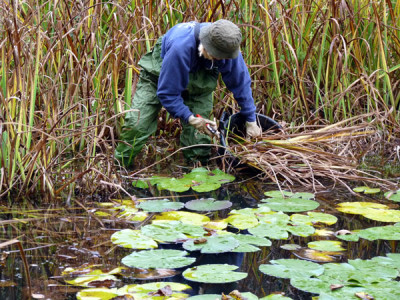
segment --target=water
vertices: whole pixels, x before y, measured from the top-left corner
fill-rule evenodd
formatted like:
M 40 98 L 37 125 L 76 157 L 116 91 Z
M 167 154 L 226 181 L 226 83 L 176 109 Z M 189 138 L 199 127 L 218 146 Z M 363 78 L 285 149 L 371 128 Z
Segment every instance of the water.
M 69 206 L 65 206 L 62 199 L 55 199 L 47 203 L 25 199 L 20 206 L 3 203 L 1 210 L 1 242 L 17 239 L 21 242 L 28 263 L 32 289 L 31 293 L 38 299 L 76 299 L 75 294 L 83 288 L 67 285 L 61 273 L 68 267 L 78 268 L 85 264 L 113 268 L 121 265 L 121 259 L 132 251 L 131 250 L 117 247 L 110 242 L 111 234 L 123 228 L 135 228 L 137 223 L 113 217 L 98 217 L 94 213 L 98 207 L 99 199 L 95 197 L 82 199 L 74 199 Z M 240 270 L 249 273 L 247 278 L 229 286 L 188 284 L 208 293 L 221 291 L 228 292 L 234 289 L 244 292 L 251 292 L 260 297 L 276 292 L 285 292 L 287 296 L 296 299 L 311 299 L 311 294 L 300 291 L 290 286 L 289 281 L 263 275 L 258 269 L 258 265 L 267 263 L 273 259 L 297 257 L 290 251 L 280 248 L 281 245 L 294 243 L 304 246 L 315 237 L 303 238 L 291 235 L 288 240 L 273 240 L 272 247 L 263 247 L 261 251 L 242 255 L 229 254 L 201 257 L 207 262 L 219 263 L 228 262 L 240 265 Z M 129 190 L 139 198 L 164 196 L 177 201 L 186 201 L 202 197 L 206 198 L 210 197 L 219 200 L 229 200 L 235 205 L 231 208 L 256 207 L 259 200 L 263 198 L 263 192 L 276 189 L 274 185 L 256 180 L 243 180 L 246 178 L 238 178 L 235 183 L 225 185 L 219 190 L 199 195 L 191 192 L 178 195 L 167 191 L 157 191 Z M 0 268 L 0 299 L 8 300 L 21 299 L 29 299 L 29 291 L 22 257 L 17 245 L 1 247 Z M 336 188 L 335 190 L 317 194 L 317 200 L 320 204 L 317 211 L 333 214 L 339 217 L 339 222 L 327 228 L 333 231 L 343 229 L 352 230 L 382 225 L 382 223 L 369 220 L 359 216 L 339 213 L 335 208 L 337 203 L 347 201 L 376 201 L 378 197 L 372 196 L 365 198 L 356 197 L 344 189 Z M 399 252 L 398 242 L 382 241 L 370 242 L 362 239 L 358 242 L 342 242 L 346 249 L 338 260 L 342 262 L 357 258 L 367 259 L 390 252 Z M 143 283 L 143 279 L 137 279 L 144 271 L 128 269 L 119 284 Z M 161 280 L 181 280 L 182 276 L 175 272 L 176 276 L 166 278 Z M 229 210 L 218 212 L 220 218 L 226 217 Z M 170 270 L 166 275 L 175 275 Z M 100 202 L 109 200 L 100 198 Z M 208 216 L 217 216 L 215 212 Z

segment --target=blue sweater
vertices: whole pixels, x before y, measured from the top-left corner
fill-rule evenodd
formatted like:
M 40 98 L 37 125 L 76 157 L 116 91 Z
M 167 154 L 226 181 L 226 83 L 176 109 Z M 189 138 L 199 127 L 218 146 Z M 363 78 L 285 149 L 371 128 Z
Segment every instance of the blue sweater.
M 163 37 L 161 56 L 163 60 L 158 83 L 157 95 L 161 103 L 172 116 L 176 118 L 180 118 L 188 123 L 188 118 L 193 114 L 190 110 L 184 103 L 181 93 L 186 89 L 189 81 L 189 73 L 193 73 L 202 68 L 211 68 L 211 61 L 199 56 L 194 33 L 195 22 L 181 23 L 171 28 Z M 234 59 L 214 60 L 214 67 L 217 67 L 227 88 L 232 92 L 241 109 L 240 113 L 245 116 L 247 121 L 255 121 L 255 107 L 251 89 L 251 79 L 246 65 L 240 52 L 238 57 Z M 201 26 L 206 26 L 211 23 L 202 23 Z

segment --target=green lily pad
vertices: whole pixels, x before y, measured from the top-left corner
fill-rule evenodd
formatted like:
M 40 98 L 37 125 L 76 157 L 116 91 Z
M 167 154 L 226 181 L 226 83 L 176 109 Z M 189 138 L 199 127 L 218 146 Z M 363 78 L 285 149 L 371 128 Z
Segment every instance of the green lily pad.
M 114 233 L 111 237 L 111 241 L 115 244 L 126 248 L 139 249 L 146 249 L 157 248 L 158 244 L 153 239 L 146 236 L 142 234 L 139 230 L 124 229 Z
M 321 275 L 324 271 L 324 266 L 309 261 L 294 259 L 280 259 L 278 260 L 271 260 L 269 264 L 262 264 L 258 267 L 262 273 L 272 276 L 282 278 L 307 278 L 313 276 L 317 276 Z
M 267 206 L 273 210 L 275 211 L 290 212 L 299 212 L 308 211 L 316 209 L 319 205 L 319 203 L 313 200 L 306 199 L 300 198 L 268 198 L 260 200 L 267 203 L 264 204 L 260 204 L 259 206 Z
M 361 230 L 357 233 L 360 237 L 369 240 L 400 240 L 400 226 L 389 225 L 387 226 L 373 227 Z
M 338 218 L 333 215 L 324 213 L 316 212 L 308 212 L 307 215 L 299 214 L 292 214 L 290 218 L 293 223 L 301 223 L 311 225 L 318 223 L 324 223 L 322 224 L 332 225 L 336 223 Z
M 188 300 L 221 300 L 222 298 L 223 297 L 219 294 L 204 294 L 202 295 L 193 296 L 188 298 L 186 299 Z M 243 297 L 239 299 L 255 300 L 258 300 L 258 297 L 253 294 L 249 292 L 243 292 L 245 293 L 240 293 L 241 297 Z M 235 298 L 228 295 L 225 295 L 225 296 L 224 300 L 234 299 L 238 299 L 240 298 Z
M 232 206 L 232 202 L 228 201 L 216 201 L 215 199 L 211 198 L 206 198 L 208 199 L 200 198 L 202 199 L 193 200 L 186 202 L 185 207 L 188 209 L 196 211 L 215 211 L 219 210 L 226 209 Z
M 292 251 L 298 250 L 302 248 L 300 245 L 296 244 L 283 244 L 285 245 L 281 245 L 280 248 L 287 250 Z
M 183 243 L 182 245 L 185 250 L 192 251 L 196 251 L 200 250 L 202 254 L 203 253 L 219 253 L 228 252 L 239 246 L 239 243 L 233 236 L 228 235 L 224 236 L 213 236 L 196 240 L 189 240 Z
M 356 192 L 368 194 L 372 194 L 379 193 L 381 190 L 378 188 L 371 188 L 367 186 L 361 186 L 359 187 L 353 188 L 353 191 Z
M 387 198 L 389 200 L 397 202 L 400 202 L 400 189 L 396 191 L 391 191 L 387 192 L 384 194 L 385 198 Z
M 241 230 L 245 230 L 257 226 L 259 223 L 258 219 L 253 215 L 235 214 L 234 214 L 225 219 L 226 223 L 227 222 L 234 227 Z
M 301 224 L 300 225 L 286 226 L 286 230 L 292 234 L 292 235 L 306 237 L 311 235 L 314 234 L 315 230 L 315 229 L 313 226 Z
M 233 265 L 223 264 L 209 264 L 205 265 L 202 265 L 187 269 L 183 273 L 184 278 L 191 281 L 206 283 L 223 283 L 236 282 L 247 277 L 247 273 L 241 272 L 233 272 L 239 267 Z
M 260 237 L 267 237 L 273 239 L 286 239 L 290 236 L 289 235 L 286 229 L 287 228 L 282 228 L 282 226 L 278 224 L 270 224 L 262 223 L 253 228 L 249 228 L 248 231 L 253 235 Z
M 149 188 L 148 183 L 146 181 L 142 180 L 135 180 L 134 182 L 133 180 L 133 184 L 132 182 L 133 187 L 144 189 L 145 189 Z
M 314 199 L 315 197 L 316 196 L 312 193 L 304 192 L 298 192 L 292 193 L 294 192 L 276 190 L 274 191 L 269 191 L 264 193 L 265 196 L 273 198 L 295 198 L 310 199 Z
M 202 237 L 207 233 L 202 226 L 197 225 L 185 224 L 179 221 L 171 221 L 154 224 L 145 225 L 141 229 L 141 233 L 144 235 L 154 239 L 155 240 L 163 242 L 173 242 L 181 240 L 186 240 L 193 237 Z
M 184 207 L 185 205 L 184 203 L 178 202 L 174 202 L 170 201 L 167 199 L 163 199 L 161 200 L 149 200 L 141 202 L 137 205 L 137 207 L 145 211 L 152 212 L 158 212 L 175 211 L 180 209 Z
M 186 251 L 174 250 L 167 250 L 162 249 L 158 250 L 149 250 L 134 252 L 127 256 L 122 259 L 122 263 L 130 267 L 141 268 L 179 268 L 187 266 L 195 262 L 196 259 L 192 257 L 184 257 L 188 254 Z
M 271 294 L 267 296 L 259 299 L 260 300 L 292 300 L 292 298 L 287 297 L 281 294 Z
M 325 251 L 338 252 L 346 250 L 341 246 L 341 242 L 340 241 L 323 240 L 319 241 L 309 242 L 308 245 L 309 248 L 321 251 Z
M 238 247 L 234 248 L 232 252 L 255 252 L 260 250 L 257 246 L 271 246 L 271 241 L 265 238 L 246 234 L 235 234 L 234 237 L 240 243 Z

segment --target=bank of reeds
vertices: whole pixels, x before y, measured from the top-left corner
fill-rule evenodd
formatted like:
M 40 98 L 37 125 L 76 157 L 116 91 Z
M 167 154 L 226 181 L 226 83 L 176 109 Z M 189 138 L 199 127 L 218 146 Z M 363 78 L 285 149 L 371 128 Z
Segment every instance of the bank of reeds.
M 179 22 L 192 21 L 212 21 L 222 18 L 230 19 L 242 28 L 244 36 L 242 50 L 253 79 L 254 97 L 260 112 L 295 125 L 306 122 L 321 123 L 332 123 L 365 113 L 386 111 L 395 125 L 399 118 L 400 1 L 302 1 L 298 0 L 263 2 L 250 0 L 234 1 L 103 1 L 94 0 L 72 1 L 0 1 L 0 197 L 12 192 L 43 191 L 55 195 L 72 191 L 79 179 L 82 189 L 92 193 L 100 180 L 113 183 L 117 169 L 112 157 L 124 113 L 129 108 L 139 71 L 138 60 L 167 29 Z M 225 110 L 239 110 L 221 84 L 215 94 L 215 113 L 217 117 Z
M 324 126 L 309 125 L 303 124 L 299 126 L 278 129 L 264 132 L 262 137 L 250 140 L 232 133 L 228 134 L 227 143 L 229 147 L 229 152 L 246 164 L 261 171 L 261 175 L 271 181 L 283 186 L 302 186 L 315 191 L 339 184 L 349 188 L 350 182 L 377 187 L 381 187 L 386 190 L 396 189 L 396 181 L 384 178 L 382 171 L 370 166 L 362 168 L 364 157 L 385 157 L 389 160 L 396 161 L 400 159 L 395 146 L 400 144 L 400 138 L 396 137 L 383 125 L 387 123 L 385 115 L 378 116 L 374 115 L 357 116 L 332 124 Z M 381 143 L 384 139 L 387 143 Z

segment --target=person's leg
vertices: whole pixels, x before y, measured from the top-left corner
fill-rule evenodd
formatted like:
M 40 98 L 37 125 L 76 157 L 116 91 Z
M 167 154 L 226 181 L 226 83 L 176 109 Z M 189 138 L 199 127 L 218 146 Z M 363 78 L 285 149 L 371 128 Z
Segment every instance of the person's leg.
M 150 76 L 146 71 L 142 71 L 137 85 L 131 108 L 136 110 L 127 113 L 120 138 L 121 142 L 119 142 L 115 152 L 115 157 L 125 166 L 129 166 L 133 164 L 133 159 L 141 150 L 149 138 L 157 129 L 157 115 L 161 108 L 161 105 L 156 94 L 157 86 Z
M 120 141 L 115 152 L 115 157 L 125 166 L 129 166 L 133 164 L 133 159 L 141 150 L 149 138 L 157 129 L 157 115 L 161 108 L 161 105 L 157 96 L 157 83 L 162 61 L 161 54 L 162 37 L 160 37 L 152 50 L 143 56 L 139 62 L 139 66 L 142 68 L 134 97 L 132 101 L 131 108 L 137 110 L 126 113 L 125 120 L 120 137 Z
M 187 94 L 184 100 L 185 103 L 195 115 L 198 114 L 205 118 L 210 119 L 213 107 L 213 98 L 212 94 L 216 87 L 218 73 L 213 70 L 202 70 L 194 74 L 190 74 L 190 79 Z M 211 144 L 211 138 L 207 135 L 200 133 L 192 126 L 188 124 L 182 124 L 182 132 L 180 140 L 183 147 L 199 144 Z M 197 147 L 193 147 L 182 151 L 186 159 L 190 161 L 198 161 L 205 162 L 209 159 L 211 152 L 211 146 L 201 146 Z

